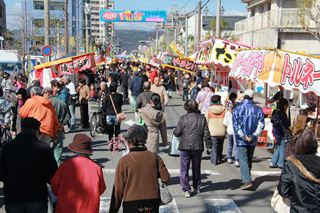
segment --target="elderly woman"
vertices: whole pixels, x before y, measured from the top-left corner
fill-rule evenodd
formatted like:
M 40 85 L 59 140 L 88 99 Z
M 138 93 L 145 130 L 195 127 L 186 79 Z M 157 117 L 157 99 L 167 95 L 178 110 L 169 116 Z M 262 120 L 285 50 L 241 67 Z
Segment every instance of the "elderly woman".
M 295 136 L 293 140 L 294 146 L 293 152 L 294 154 L 288 157 L 287 161 L 284 165 L 278 186 L 278 190 L 280 195 L 285 198 L 289 198 L 291 202 L 290 205 L 290 213 L 311 212 L 320 212 L 320 198 L 319 194 L 320 190 L 320 157 L 316 155 L 317 151 L 318 144 L 314 134 L 311 130 L 305 130 L 304 132 Z
M 160 199 L 158 182 L 158 178 L 160 178 L 162 182 L 166 184 L 169 182 L 170 176 L 166 167 L 161 157 L 147 150 L 145 146 L 148 134 L 145 127 L 138 125 L 134 125 L 129 128 L 127 132 L 122 135 L 127 140 L 130 150 L 129 154 L 122 157 L 119 161 L 116 169 L 114 187 L 111 199 L 110 209 L 110 213 L 118 212 L 122 202 L 122 204 L 124 213 L 131 212 L 159 212 Z
M 188 173 L 190 165 L 190 162 L 192 162 L 192 167 L 193 187 L 196 193 L 200 193 L 201 177 L 201 161 L 202 153 L 204 150 L 204 140 L 207 144 L 211 144 L 211 140 L 207 122 L 205 117 L 202 115 L 198 109 L 198 104 L 194 100 L 190 100 L 185 103 L 184 108 L 188 112 L 179 119 L 178 124 L 173 133 L 176 137 L 180 137 L 180 142 L 179 146 L 180 154 L 180 182 L 183 191 L 186 198 L 190 198 L 191 188 L 189 182 L 189 175 Z

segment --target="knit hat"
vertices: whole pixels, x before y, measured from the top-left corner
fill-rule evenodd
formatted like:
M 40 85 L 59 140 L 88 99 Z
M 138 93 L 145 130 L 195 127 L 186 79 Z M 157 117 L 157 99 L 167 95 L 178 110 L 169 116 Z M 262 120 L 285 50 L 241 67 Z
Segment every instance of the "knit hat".
M 82 154 L 91 155 L 93 151 L 92 150 L 92 139 L 88 136 L 84 134 L 80 133 L 75 135 L 71 144 L 70 143 L 68 147 L 71 151 Z
M 254 91 L 250 89 L 247 89 L 246 91 L 245 89 L 244 96 L 248 96 L 249 98 L 253 98 L 254 96 Z
M 24 129 L 28 129 L 39 130 L 39 129 L 41 125 L 40 121 L 39 121 L 36 119 L 32 117 L 28 117 L 21 120 L 21 128 Z
M 147 130 L 144 126 L 133 124 L 126 132 L 121 135 L 126 139 L 135 140 L 140 143 L 146 143 L 147 138 L 148 134 Z

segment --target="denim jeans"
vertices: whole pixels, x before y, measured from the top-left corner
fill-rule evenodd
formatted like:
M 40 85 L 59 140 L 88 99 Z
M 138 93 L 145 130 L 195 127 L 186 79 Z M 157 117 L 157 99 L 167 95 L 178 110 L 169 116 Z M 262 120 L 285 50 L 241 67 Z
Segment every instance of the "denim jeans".
M 138 97 L 134 96 L 131 96 L 131 103 L 133 112 L 136 112 L 137 108 L 136 110 L 136 98 Z
M 253 146 L 248 146 L 246 147 L 237 147 L 238 149 L 239 160 L 240 166 L 240 170 L 243 183 L 248 183 L 252 181 L 251 174 L 252 165 L 252 161 L 254 153 L 255 147 Z
M 75 124 L 75 105 L 73 104 L 69 104 L 68 108 L 69 107 L 70 116 L 71 116 L 70 122 L 70 126 L 74 126 Z
M 65 139 L 65 135 L 63 131 L 61 130 L 59 130 L 57 134 L 57 140 L 55 144 L 53 146 L 54 156 L 57 163 L 59 166 L 62 162 L 62 158 L 63 146 L 63 140 Z
M 109 140 L 111 140 L 113 136 L 117 137 L 120 133 L 120 125 L 121 123 L 117 121 L 117 119 L 116 115 L 107 115 L 106 118 L 106 131 L 109 137 Z
M 280 145 L 278 142 L 275 146 L 275 150 L 272 156 L 272 157 L 271 161 L 272 165 L 279 166 L 277 167 L 283 168 L 284 162 L 285 153 L 286 145 L 286 141 L 279 139 L 277 139 L 277 142 L 280 141 Z
M 238 155 L 238 151 L 237 146 L 233 146 L 235 145 L 235 142 L 234 135 L 228 134 L 228 159 L 232 159 L 232 155 L 233 149 L 234 148 L 235 157 L 235 161 L 239 161 Z
M 225 137 L 216 137 L 212 136 L 211 138 L 212 144 L 211 161 L 211 162 L 213 165 L 217 165 L 221 163 L 223 156 L 222 154 L 223 150 L 223 145 Z
M 188 101 L 189 99 L 189 91 L 183 91 L 183 101 Z
M 201 165 L 202 151 L 193 151 L 189 150 L 191 151 L 180 151 L 180 183 L 184 192 L 189 191 L 187 192 L 191 192 L 191 188 L 189 182 L 189 176 L 190 160 L 192 163 L 192 170 L 193 186 L 194 190 L 196 190 L 200 187 L 201 183 Z
M 31 213 L 47 213 L 48 209 L 48 204 L 45 202 L 25 202 L 21 203 L 10 203 L 5 205 L 5 209 L 7 213 L 26 213 L 24 212 Z

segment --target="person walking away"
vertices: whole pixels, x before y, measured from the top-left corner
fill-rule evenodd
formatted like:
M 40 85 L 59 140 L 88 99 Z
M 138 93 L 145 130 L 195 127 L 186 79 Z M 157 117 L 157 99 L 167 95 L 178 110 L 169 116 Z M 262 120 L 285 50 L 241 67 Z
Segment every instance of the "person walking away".
M 159 76 L 154 79 L 154 85 L 151 86 L 151 91 L 160 95 L 161 100 L 161 104 L 163 107 L 163 111 L 165 111 L 165 106 L 169 105 L 168 104 L 168 96 L 164 86 L 161 85 Z M 160 131 L 162 142 L 161 146 L 166 146 L 168 145 L 167 132 L 166 115 L 164 112 L 164 122 L 161 123 L 160 127 Z
M 207 82 L 203 82 L 201 86 L 201 90 L 198 93 L 195 99 L 199 106 L 199 110 L 202 112 L 200 113 L 204 115 L 206 114 L 211 103 L 211 98 L 214 94 L 214 92 L 212 92 L 212 90 Z
M 224 118 L 223 123 L 227 128 L 227 132 L 228 136 L 227 135 L 228 141 L 228 146 L 227 161 L 230 165 L 233 161 L 232 160 L 232 154 L 234 148 L 235 161 L 235 165 L 236 167 L 240 167 L 239 159 L 238 154 L 238 150 L 236 145 L 234 133 L 233 126 L 232 118 L 233 116 L 233 109 L 229 107 L 229 110 L 227 110 Z
M 146 144 L 147 149 L 152 152 L 154 153 L 158 153 L 159 151 L 159 136 L 160 126 L 163 121 L 164 123 L 164 119 L 163 112 L 160 97 L 157 93 L 153 93 L 147 105 L 139 110 L 139 111 L 141 118 L 144 122 L 148 130 L 148 136 Z
M 123 208 L 123 213 L 138 212 L 159 212 L 160 199 L 160 195 L 158 183 L 158 178 L 160 178 L 163 183 L 167 184 L 170 179 L 170 175 L 161 157 L 147 150 L 145 146 L 148 134 L 145 127 L 137 125 L 133 125 L 122 135 L 128 142 L 130 153 L 122 157 L 119 161 L 116 169 L 114 185 L 110 205 L 110 213 L 114 213 L 119 211 L 121 204 Z
M 78 96 L 75 87 L 74 83 L 71 81 L 70 77 L 64 77 L 64 82 L 66 86 L 66 87 L 69 91 L 70 96 L 69 97 L 68 105 L 69 111 L 71 117 L 70 121 L 70 125 L 71 129 L 74 129 L 76 124 L 75 121 L 75 109 L 76 101 L 78 98 Z
M 121 71 L 120 76 L 121 82 L 121 86 L 123 94 L 124 101 L 125 100 L 129 99 L 128 98 L 128 83 L 130 75 L 127 72 L 124 68 Z
M 270 168 L 283 168 L 284 164 L 285 156 L 285 152 L 287 144 L 291 138 L 288 132 L 290 132 L 289 127 L 290 129 L 290 123 L 287 115 L 287 111 L 289 106 L 287 99 L 280 99 L 278 103 L 278 107 L 277 108 L 272 114 L 271 123 L 272 121 L 273 127 L 273 133 L 276 139 L 276 142 L 274 152 L 271 161 L 269 165 Z
M 211 98 L 211 106 L 209 107 L 207 112 L 205 116 L 207 120 L 210 132 L 211 138 L 212 143 L 207 146 L 208 149 L 212 148 L 211 155 L 211 163 L 215 165 L 217 165 L 221 163 L 223 158 L 222 151 L 223 153 L 223 145 L 225 138 L 226 132 L 226 128 L 223 123 L 223 118 L 224 120 L 226 110 L 225 108 L 221 103 L 221 96 L 217 95 L 213 95 Z
M 21 131 L 20 127 L 21 125 L 21 117 L 19 116 L 19 112 L 21 108 L 25 103 L 27 99 L 27 93 L 25 89 L 24 88 L 20 88 L 16 93 L 16 97 L 17 101 L 16 101 L 13 113 L 12 130 L 12 136 L 15 137 L 15 135 Z
M 4 94 L 3 96 L 7 99 L 11 99 L 11 92 L 15 90 L 13 90 L 14 88 L 13 83 L 11 79 L 10 78 L 10 74 L 6 72 L 5 72 L 3 76 L 4 76 L 3 81 L 2 79 L 1 86 Z
M 289 156 L 284 166 L 281 174 L 279 183 L 277 188 L 280 195 L 284 198 L 290 199 L 290 213 L 313 212 L 319 212 L 320 208 L 320 198 L 319 194 L 320 188 L 320 157 L 316 155 L 318 146 L 318 143 L 314 134 L 312 130 L 308 129 L 303 132 L 295 136 L 293 140 L 294 146 L 294 151 L 293 155 Z
M 63 141 L 65 139 L 65 135 L 64 128 L 62 128 L 64 125 L 65 119 L 67 115 L 67 111 L 68 109 L 65 103 L 61 100 L 56 97 L 53 96 L 53 92 L 52 88 L 48 87 L 49 88 L 44 88 L 42 91 L 43 97 L 44 97 L 50 100 L 53 106 L 60 125 L 60 127 L 58 130 L 57 137 L 53 144 L 54 156 L 59 166 L 62 162 Z
M 68 149 L 75 153 L 75 156 L 65 161 L 58 169 L 51 180 L 52 190 L 57 197 L 56 212 L 62 213 L 77 212 L 99 213 L 100 197 L 106 189 L 103 175 L 102 168 L 89 157 L 92 155 L 92 140 L 89 136 L 80 133 L 75 135 L 72 142 L 68 147 Z
M 5 144 L 1 151 L 0 164 L 0 179 L 4 185 L 4 199 L 5 209 L 7 213 L 30 212 L 47 213 L 48 207 L 48 192 L 47 185 L 57 169 L 57 165 L 51 149 L 48 144 L 42 142 L 36 137 L 40 134 L 39 130 L 41 122 L 31 117 L 27 117 L 21 121 L 21 132 L 9 143 Z
M 107 126 L 106 130 L 110 141 L 114 136 L 116 137 L 120 134 L 121 122 L 117 120 L 117 114 L 122 112 L 123 98 L 122 94 L 117 93 L 117 87 L 116 83 L 112 83 L 110 86 L 110 94 L 106 96 L 104 105 L 103 106 L 103 110 L 106 115 L 106 122 Z
M 183 78 L 182 80 L 183 94 L 183 101 L 188 101 L 189 99 L 189 93 L 191 82 L 190 75 L 186 73 Z
M 175 76 L 173 72 L 173 71 L 170 70 L 168 74 L 169 81 L 168 84 L 168 96 L 170 100 L 172 97 L 172 91 L 175 91 L 176 89 Z
M 131 90 L 131 103 L 133 112 L 136 112 L 136 99 L 140 94 L 142 92 L 143 80 L 139 75 L 139 72 L 134 72 L 134 76 L 131 80 L 129 89 Z
M 184 109 L 188 112 L 180 118 L 176 127 L 173 132 L 176 137 L 180 137 L 179 149 L 180 151 L 180 184 L 185 197 L 188 198 L 191 196 L 191 188 L 189 182 L 189 174 L 190 162 L 192 162 L 192 168 L 193 188 L 195 193 L 200 193 L 201 181 L 201 163 L 202 153 L 204 150 L 204 143 L 211 143 L 211 140 L 207 122 L 205 117 L 202 115 L 198 109 L 198 104 L 193 100 L 185 101 Z
M 139 95 L 136 100 L 136 109 L 141 109 L 141 108 L 146 106 L 150 99 L 153 94 L 155 94 L 155 93 L 150 91 L 151 87 L 151 86 L 150 82 L 147 81 L 143 83 L 143 92 L 140 94 Z
M 253 103 L 254 91 L 249 89 L 244 92 L 244 99 L 238 106 L 234 108 L 233 115 L 233 125 L 235 133 L 236 143 L 238 150 L 240 165 L 240 170 L 243 183 L 241 187 L 242 190 L 248 190 L 253 186 L 252 181 L 251 175 L 252 161 L 254 153 L 255 148 L 258 142 L 257 138 L 261 135 L 261 133 L 264 128 L 264 115 L 262 109 Z
M 85 81 L 86 80 L 82 78 L 80 79 L 79 80 L 79 85 L 78 90 L 80 107 L 81 121 L 81 127 L 85 129 L 89 128 L 89 122 L 88 105 L 88 101 L 90 97 L 90 88 L 86 85 Z
M 59 122 L 57 118 L 55 110 L 51 102 L 47 99 L 42 96 L 42 92 L 41 88 L 37 87 L 33 87 L 30 92 L 31 98 L 27 100 L 25 104 L 20 108 L 19 114 L 22 120 L 23 119 L 28 117 L 32 117 L 38 120 L 41 124 L 40 129 L 41 135 L 39 136 L 39 140 L 43 141 L 49 144 L 51 142 L 56 139 L 58 130 L 60 127 Z

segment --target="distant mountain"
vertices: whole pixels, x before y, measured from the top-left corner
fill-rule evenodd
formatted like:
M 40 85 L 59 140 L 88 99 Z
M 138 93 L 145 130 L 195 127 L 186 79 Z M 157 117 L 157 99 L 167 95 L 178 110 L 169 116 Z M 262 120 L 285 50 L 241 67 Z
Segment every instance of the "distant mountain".
M 120 46 L 124 52 L 125 49 L 128 52 L 126 53 L 131 53 L 132 50 L 134 50 L 138 49 L 139 43 L 139 41 L 142 41 L 149 40 L 149 37 L 151 37 L 153 33 L 152 31 L 133 30 L 116 30 L 116 34 L 118 38 L 120 43 Z

